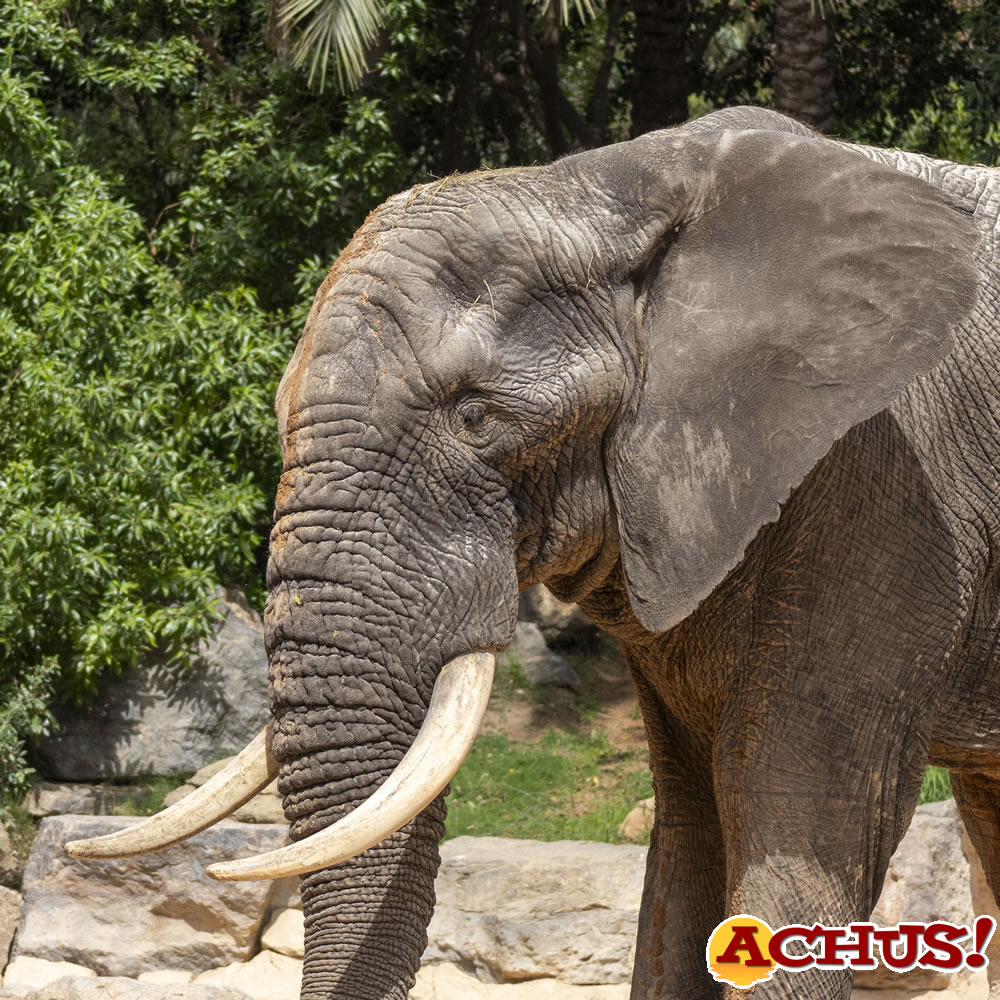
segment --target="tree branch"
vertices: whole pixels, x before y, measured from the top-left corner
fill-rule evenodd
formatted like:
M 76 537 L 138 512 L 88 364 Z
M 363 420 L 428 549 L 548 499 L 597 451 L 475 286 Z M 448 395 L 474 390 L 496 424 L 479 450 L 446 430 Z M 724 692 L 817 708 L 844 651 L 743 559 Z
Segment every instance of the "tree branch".
M 596 72 L 594 86 L 588 109 L 589 131 L 590 132 L 588 145 L 595 146 L 602 144 L 606 136 L 609 101 L 609 84 L 619 38 L 619 27 L 624 8 L 624 0 L 611 0 L 607 5 L 607 25 L 602 56 Z
M 209 37 L 202 27 L 196 21 L 188 20 L 188 27 L 198 44 L 209 59 L 218 72 L 224 72 L 231 68 L 231 64 L 219 51 L 213 39 Z

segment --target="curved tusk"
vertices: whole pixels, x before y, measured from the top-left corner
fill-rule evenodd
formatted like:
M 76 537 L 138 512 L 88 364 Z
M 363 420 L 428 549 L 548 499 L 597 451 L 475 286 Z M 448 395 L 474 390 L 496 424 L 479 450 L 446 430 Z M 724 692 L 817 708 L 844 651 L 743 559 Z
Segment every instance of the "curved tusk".
M 416 739 L 391 774 L 367 800 L 336 823 L 299 842 L 256 857 L 211 865 L 206 871 L 209 876 L 221 880 L 269 879 L 310 872 L 354 858 L 398 830 L 431 803 L 454 776 L 473 743 L 488 703 L 494 672 L 494 654 L 482 652 L 462 655 L 446 663 L 436 680 L 427 714 Z
M 269 751 L 269 725 L 265 728 L 231 761 L 203 785 L 181 800 L 142 823 L 104 836 L 67 842 L 65 849 L 72 857 L 84 859 L 104 859 L 121 858 L 159 850 L 185 839 L 209 827 L 235 810 L 264 788 L 278 775 L 278 764 Z

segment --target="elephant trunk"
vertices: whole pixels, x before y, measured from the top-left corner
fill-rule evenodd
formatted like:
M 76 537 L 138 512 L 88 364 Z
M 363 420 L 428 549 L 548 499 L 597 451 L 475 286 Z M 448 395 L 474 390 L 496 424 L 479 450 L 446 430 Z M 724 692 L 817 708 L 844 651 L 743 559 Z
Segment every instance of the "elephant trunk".
M 271 858 L 249 859 L 250 877 L 306 870 L 302 883 L 307 955 L 303 973 L 302 1000 L 404 1000 L 414 982 L 434 905 L 434 881 L 439 864 L 438 843 L 444 834 L 444 789 L 478 728 L 492 676 L 492 655 L 474 653 L 454 621 L 445 619 L 440 609 L 448 605 L 446 583 L 413 553 L 427 550 L 416 541 L 416 530 L 374 513 L 375 503 L 359 513 L 344 507 L 341 483 L 322 491 L 320 472 L 307 481 L 324 502 L 317 508 L 287 496 L 272 539 L 269 573 L 270 595 L 265 618 L 273 731 L 271 751 L 279 766 L 278 784 L 294 844 Z M 476 689 L 475 711 L 464 708 L 460 682 L 458 704 L 444 728 L 456 731 L 473 715 L 462 749 L 434 720 L 438 693 L 455 687 L 451 673 L 481 659 L 489 664 Z M 290 852 L 307 852 L 332 837 L 335 865 L 311 855 L 302 866 L 281 869 Z M 431 761 L 429 777 L 421 765 L 426 743 L 449 758 L 444 765 Z M 345 826 L 361 837 L 345 852 L 337 843 Z M 404 803 L 383 828 L 379 802 L 391 812 L 400 796 Z M 212 874 L 239 878 L 240 861 Z M 398 536 L 408 530 L 407 545 Z
M 353 860 L 303 876 L 301 886 L 306 932 L 306 955 L 301 1000 L 405 1000 L 413 984 L 427 940 L 426 930 L 435 906 L 434 880 L 439 866 L 438 842 L 444 835 L 445 803 L 442 793 L 424 811 L 391 836 Z

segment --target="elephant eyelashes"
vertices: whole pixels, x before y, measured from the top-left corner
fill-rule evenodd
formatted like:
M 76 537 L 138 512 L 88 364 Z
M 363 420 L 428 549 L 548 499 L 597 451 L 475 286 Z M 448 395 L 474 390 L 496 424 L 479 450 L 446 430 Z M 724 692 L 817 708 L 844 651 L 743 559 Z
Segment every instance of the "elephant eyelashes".
M 465 399 L 458 404 L 456 409 L 460 430 L 475 432 L 482 431 L 486 424 L 488 415 L 486 405 L 480 401 L 472 399 Z
M 462 417 L 464 426 L 469 429 L 476 429 L 481 427 L 486 421 L 486 412 L 485 407 L 480 404 L 474 404 L 466 408 L 462 413 Z

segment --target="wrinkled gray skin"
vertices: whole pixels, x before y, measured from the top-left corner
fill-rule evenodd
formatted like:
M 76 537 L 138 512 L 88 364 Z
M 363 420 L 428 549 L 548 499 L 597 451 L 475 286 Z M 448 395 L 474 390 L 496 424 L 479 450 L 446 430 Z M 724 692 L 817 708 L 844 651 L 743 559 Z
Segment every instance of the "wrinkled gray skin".
M 386 777 L 416 735 L 441 663 L 471 650 L 504 648 L 513 635 L 518 590 L 542 580 L 621 639 L 640 695 L 658 801 L 638 938 L 633 998 L 720 998 L 704 964 L 706 937 L 724 915 L 749 911 L 772 924 L 867 918 L 915 804 L 927 762 L 951 767 L 957 799 L 995 892 L 1000 878 L 1000 726 L 997 559 L 1000 548 L 1000 339 L 993 231 L 1000 209 L 997 172 L 836 143 L 766 110 L 739 109 L 542 167 L 455 177 L 396 196 L 371 215 L 324 283 L 277 398 L 285 460 L 272 541 L 267 622 L 280 783 L 295 838 L 319 829 L 349 811 Z M 399 833 L 354 861 L 303 878 L 307 953 L 302 996 L 311 1000 L 397 1000 L 407 995 L 424 946 L 445 807 L 442 797 Z M 848 998 L 850 972 L 811 972 L 759 984 L 754 997 Z

